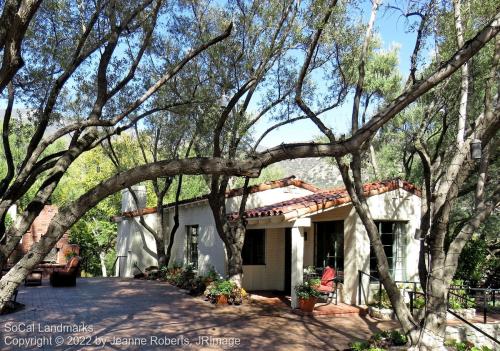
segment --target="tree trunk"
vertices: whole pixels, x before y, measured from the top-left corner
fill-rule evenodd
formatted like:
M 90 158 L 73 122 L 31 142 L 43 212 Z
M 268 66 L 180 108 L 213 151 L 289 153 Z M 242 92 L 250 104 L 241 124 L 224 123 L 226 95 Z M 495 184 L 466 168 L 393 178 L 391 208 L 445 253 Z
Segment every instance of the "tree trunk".
M 238 220 L 237 224 L 231 228 L 232 236 L 230 245 L 226 245 L 228 260 L 228 279 L 235 283 L 240 287 L 242 286 L 243 274 L 243 270 L 242 251 L 245 235 L 246 228 L 240 220 Z
M 100 262 L 101 266 L 102 274 L 103 277 L 107 277 L 107 271 L 105 261 L 106 253 L 103 251 L 102 250 L 99 254 Z
M 182 187 L 183 177 L 181 173 L 178 178 L 178 183 L 176 191 L 174 214 L 173 218 L 174 222 L 173 226 L 170 232 L 168 245 L 167 250 L 165 257 L 165 261 L 167 265 L 169 264 L 172 250 L 175 238 L 175 235 L 178 229 L 179 225 L 179 203 Z M 188 149 L 187 156 L 189 155 L 189 151 L 192 143 Z
M 379 180 L 380 174 L 376 157 L 375 151 L 373 146 L 370 142 L 369 150 L 370 148 L 370 161 L 372 165 L 373 170 L 375 179 Z
M 166 255 L 165 250 L 164 241 L 162 240 L 157 240 L 155 239 L 156 244 L 157 258 L 157 262 L 158 267 L 165 266 L 167 263 Z
M 419 351 L 432 351 L 447 350 L 444 346 L 446 327 L 447 303 L 447 292 L 449 285 L 442 282 L 441 280 L 431 276 L 429 283 L 427 295 L 427 305 L 425 313 L 423 325 L 419 328 L 414 329 L 411 333 L 412 347 L 408 350 Z

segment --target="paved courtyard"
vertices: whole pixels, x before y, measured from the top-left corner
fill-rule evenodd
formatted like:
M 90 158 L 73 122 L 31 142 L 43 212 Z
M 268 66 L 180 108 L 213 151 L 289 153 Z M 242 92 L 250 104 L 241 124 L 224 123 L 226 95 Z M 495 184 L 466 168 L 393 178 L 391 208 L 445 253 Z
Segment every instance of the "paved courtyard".
M 342 350 L 348 347 L 348 343 L 354 340 L 363 339 L 380 330 L 395 327 L 395 322 L 378 321 L 365 317 L 353 316 L 345 317 L 321 316 L 315 317 L 301 316 L 291 313 L 290 309 L 279 306 L 262 305 L 257 303 L 243 306 L 214 306 L 198 298 L 191 297 L 183 291 L 163 282 L 110 278 L 79 279 L 75 288 L 51 288 L 46 280 L 40 287 L 21 287 L 17 300 L 26 305 L 22 311 L 0 317 L 0 350 L 92 350 L 96 349 L 113 350 L 153 350 L 169 348 L 199 349 L 276 350 Z

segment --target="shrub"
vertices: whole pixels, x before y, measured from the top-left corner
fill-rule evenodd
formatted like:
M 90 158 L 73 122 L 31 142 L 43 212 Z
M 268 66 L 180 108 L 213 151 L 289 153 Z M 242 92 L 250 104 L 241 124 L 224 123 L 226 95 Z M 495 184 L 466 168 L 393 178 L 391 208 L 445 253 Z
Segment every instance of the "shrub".
M 396 329 L 392 331 L 384 331 L 377 333 L 373 334 L 371 338 L 368 341 L 351 343 L 350 347 L 352 351 L 382 351 L 387 349 L 391 349 L 392 346 L 402 346 L 407 344 L 408 340 L 406 336 Z
M 208 272 L 205 277 L 206 277 L 206 281 L 211 282 L 218 280 L 221 278 L 220 276 L 213 266 L 211 266 Z
M 234 288 L 238 286 L 234 283 L 229 280 L 218 280 L 220 281 L 216 281 L 209 293 L 214 296 L 218 296 L 223 295 L 230 296 Z
M 393 330 L 390 334 L 390 338 L 395 346 L 399 346 L 406 345 L 408 341 L 407 336 L 397 330 Z
M 361 351 L 368 350 L 370 347 L 369 343 L 365 341 L 359 342 L 355 342 L 350 345 L 352 351 Z
M 311 279 L 301 284 L 295 286 L 295 290 L 299 299 L 302 299 L 306 300 L 312 297 L 318 297 L 321 295 L 319 291 L 314 287 L 316 287 L 320 284 L 320 280 L 316 278 L 317 279 Z
M 446 341 L 445 342 L 445 346 L 450 347 L 454 350 L 459 351 L 492 351 L 489 347 L 485 346 L 477 346 L 470 342 L 460 342 L 456 340 L 448 340 Z
M 382 308 L 392 308 L 392 304 L 391 303 L 388 295 L 386 291 L 387 290 L 382 289 L 381 294 L 378 292 L 374 294 L 374 302 L 373 302 L 368 305 L 378 307 L 380 302 Z

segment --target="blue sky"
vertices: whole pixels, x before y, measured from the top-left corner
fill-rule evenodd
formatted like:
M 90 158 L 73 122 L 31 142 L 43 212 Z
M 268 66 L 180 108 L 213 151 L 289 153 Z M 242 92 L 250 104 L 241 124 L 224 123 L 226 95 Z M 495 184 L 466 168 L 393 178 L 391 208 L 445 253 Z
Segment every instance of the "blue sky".
M 407 26 L 406 19 L 394 10 L 388 11 L 383 7 L 378 11 L 376 19 L 375 28 L 381 38 L 383 50 L 395 45 L 399 46 L 399 68 L 404 80 L 407 77 L 410 65 L 410 58 L 413 51 L 416 35 L 414 32 L 407 33 Z M 321 134 L 315 125 L 309 120 L 303 120 L 290 125 L 283 126 L 267 135 L 261 142 L 261 147 L 271 147 L 283 143 L 307 141 L 314 139 Z M 322 119 L 335 133 L 348 134 L 352 110 L 352 95 L 342 106 L 324 115 Z M 263 120 L 254 128 L 255 138 L 257 138 L 273 124 L 266 120 Z M 371 1 L 363 1 L 362 7 L 363 15 L 366 24 L 370 13 Z

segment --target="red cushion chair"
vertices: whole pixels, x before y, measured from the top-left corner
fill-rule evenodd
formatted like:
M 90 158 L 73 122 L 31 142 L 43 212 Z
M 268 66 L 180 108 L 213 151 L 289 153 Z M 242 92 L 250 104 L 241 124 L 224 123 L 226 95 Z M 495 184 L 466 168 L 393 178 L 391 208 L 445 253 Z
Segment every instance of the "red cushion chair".
M 78 276 L 79 272 L 80 261 L 80 257 L 74 255 L 67 263 L 65 267 L 61 269 L 55 270 L 50 276 L 50 283 L 53 287 L 57 287 L 76 286 L 76 277 Z
M 336 273 L 334 268 L 328 266 L 324 268 L 321 279 L 321 285 L 316 288 L 322 295 L 326 295 L 327 299 L 327 303 L 331 303 L 336 292 L 336 286 L 335 281 Z

